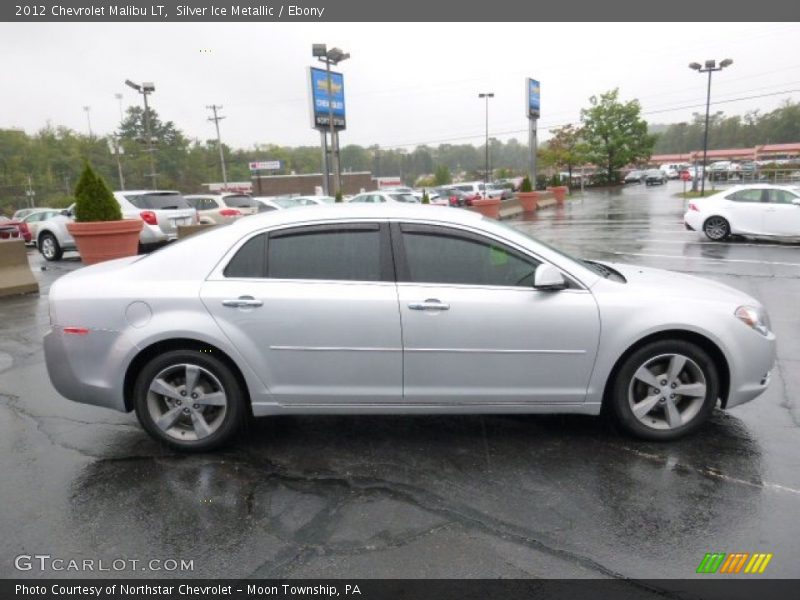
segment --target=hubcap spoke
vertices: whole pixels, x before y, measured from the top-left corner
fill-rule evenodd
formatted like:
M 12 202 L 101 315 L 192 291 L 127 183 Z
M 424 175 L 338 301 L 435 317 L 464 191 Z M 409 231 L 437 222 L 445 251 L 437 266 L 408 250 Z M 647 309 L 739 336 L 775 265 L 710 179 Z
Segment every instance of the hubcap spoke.
M 648 368 L 643 366 L 638 369 L 634 374 L 634 378 L 645 383 L 651 387 L 659 387 L 659 383 L 657 378 Z
M 162 379 L 155 379 L 151 384 L 150 391 L 154 393 L 178 400 L 183 400 L 177 389 Z
M 201 439 L 206 437 L 212 433 L 212 431 L 202 414 L 198 411 L 192 409 L 191 418 L 193 427 L 198 439 Z
M 222 392 L 214 392 L 214 393 L 199 395 L 197 399 L 193 402 L 199 405 L 210 406 L 226 406 L 227 403 L 225 394 Z
M 676 382 L 677 384 L 678 377 L 683 369 L 686 363 L 686 357 L 679 355 L 674 355 L 670 361 L 668 370 L 667 375 L 667 379 L 669 383 Z
M 696 397 L 705 397 L 706 393 L 706 385 L 702 383 L 692 383 L 690 384 L 686 384 L 680 385 L 675 388 L 674 393 L 681 396 Z
M 633 410 L 636 417 L 641 419 L 647 415 L 657 404 L 660 397 L 658 394 L 654 394 L 647 397 L 640 402 L 634 405 Z
M 166 412 L 156 420 L 156 424 L 161 430 L 166 431 L 172 427 L 181 415 L 182 409 L 180 406 L 176 406 Z
M 675 403 L 672 399 L 668 398 L 667 397 L 665 405 L 665 413 L 667 422 L 670 428 L 674 428 L 679 427 L 682 423 L 682 417 Z
M 185 384 L 186 393 L 191 394 L 194 390 L 197 385 L 200 373 L 200 369 L 195 365 L 186 365 L 185 370 L 186 383 Z

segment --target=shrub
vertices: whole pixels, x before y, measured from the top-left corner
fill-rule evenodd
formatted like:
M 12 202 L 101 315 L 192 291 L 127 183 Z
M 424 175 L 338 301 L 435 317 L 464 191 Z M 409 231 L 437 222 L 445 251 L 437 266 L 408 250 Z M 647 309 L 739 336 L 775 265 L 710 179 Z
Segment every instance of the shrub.
M 553 174 L 550 180 L 550 186 L 553 187 L 562 186 L 560 174 L 556 173 L 554 174 Z
M 75 218 L 77 222 L 117 221 L 123 218 L 120 206 L 109 187 L 103 178 L 97 175 L 87 161 L 75 189 L 76 206 L 75 211 Z
M 335 202 L 338 203 L 342 203 L 343 201 L 343 196 L 341 190 L 338 190 L 335 195 Z
M 428 195 L 426 190 L 423 190 L 423 193 L 421 201 L 422 204 L 430 204 L 430 199 Z
M 520 188 L 520 192 L 526 193 L 527 192 L 532 192 L 533 190 L 532 184 L 530 178 L 527 176 L 525 176 L 521 183 Z

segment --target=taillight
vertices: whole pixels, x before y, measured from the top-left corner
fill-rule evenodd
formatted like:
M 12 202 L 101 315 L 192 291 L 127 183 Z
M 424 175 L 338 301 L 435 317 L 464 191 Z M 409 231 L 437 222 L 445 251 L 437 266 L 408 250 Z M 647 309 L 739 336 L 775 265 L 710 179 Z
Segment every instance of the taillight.
M 695 203 L 691 202 L 690 202 L 688 206 L 689 210 L 691 211 L 695 211 L 699 212 L 699 209 Z
M 220 215 L 226 217 L 237 216 L 241 215 L 241 211 L 237 209 L 231 208 L 227 208 L 225 209 L 221 209 L 220 211 Z
M 90 333 L 88 328 L 72 326 L 68 326 L 63 328 L 63 332 L 66 334 L 81 335 L 87 335 Z
M 157 219 L 156 214 L 152 211 L 147 210 L 140 212 L 140 216 L 144 222 L 150 225 L 157 225 Z

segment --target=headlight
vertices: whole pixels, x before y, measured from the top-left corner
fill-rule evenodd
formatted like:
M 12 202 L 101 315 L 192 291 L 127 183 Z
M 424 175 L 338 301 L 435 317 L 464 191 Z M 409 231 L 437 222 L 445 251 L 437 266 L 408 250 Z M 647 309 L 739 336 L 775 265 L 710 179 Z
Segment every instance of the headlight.
M 763 335 L 768 335 L 770 325 L 766 310 L 750 306 L 741 306 L 736 309 L 734 314 L 737 318 Z

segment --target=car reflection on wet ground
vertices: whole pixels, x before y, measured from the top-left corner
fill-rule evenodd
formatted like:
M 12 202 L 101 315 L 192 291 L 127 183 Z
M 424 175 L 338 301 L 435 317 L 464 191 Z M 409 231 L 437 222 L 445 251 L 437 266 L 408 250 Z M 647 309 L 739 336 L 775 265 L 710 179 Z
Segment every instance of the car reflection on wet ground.
M 754 402 L 715 415 L 699 434 L 670 444 L 644 443 L 621 436 L 600 419 L 579 416 L 283 417 L 257 420 L 233 447 L 211 455 L 186 456 L 163 450 L 140 429 L 135 417 L 67 402 L 48 384 L 40 342 L 48 324 L 46 292 L 53 279 L 80 264 L 75 260 L 45 266 L 36 255 L 31 256 L 43 294 L 0 301 L 0 505 L 0 577 L 35 576 L 14 570 L 13 556 L 37 552 L 73 558 L 193 558 L 193 572 L 44 573 L 51 576 L 300 577 L 692 577 L 706 552 L 772 552 L 769 577 L 800 576 L 800 475 L 798 451 L 800 417 L 795 393 L 800 381 L 800 246 L 747 241 L 712 243 L 682 227 L 684 201 L 671 195 L 681 187 L 673 183 L 661 188 L 636 187 L 614 192 L 591 192 L 511 224 L 584 258 L 640 264 L 697 274 L 737 287 L 759 298 L 769 310 L 778 339 L 778 362 L 770 389 Z

